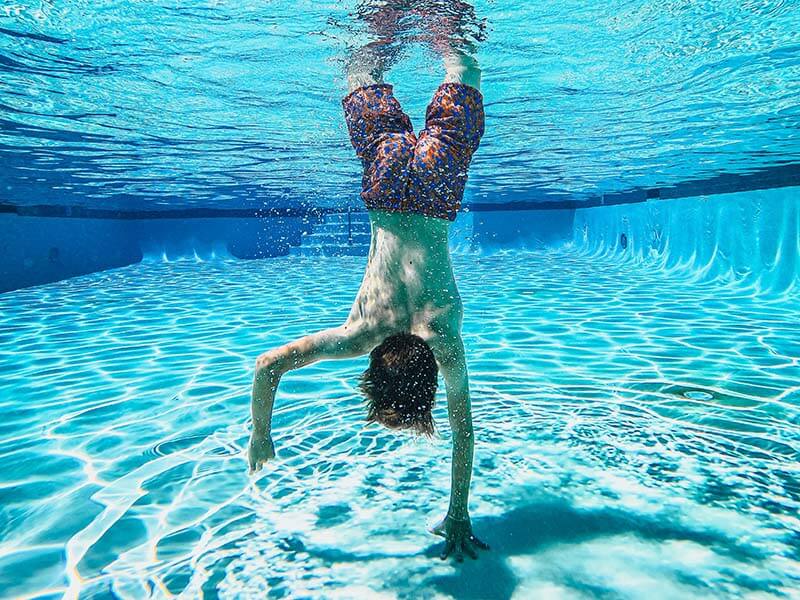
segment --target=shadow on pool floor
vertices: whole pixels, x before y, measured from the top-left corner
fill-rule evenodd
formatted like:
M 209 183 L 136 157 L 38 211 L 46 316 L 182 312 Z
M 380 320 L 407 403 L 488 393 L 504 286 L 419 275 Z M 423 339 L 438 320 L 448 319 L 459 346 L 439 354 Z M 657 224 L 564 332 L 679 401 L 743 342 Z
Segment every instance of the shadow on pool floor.
M 765 555 L 722 532 L 694 528 L 667 520 L 663 515 L 641 515 L 608 508 L 589 510 L 578 509 L 560 498 L 542 498 L 495 516 L 473 518 L 473 524 L 476 535 L 491 545 L 491 551 L 481 553 L 477 562 L 468 558 L 450 574 L 426 577 L 416 565 L 385 584 L 384 589 L 391 590 L 401 597 L 426 597 L 425 591 L 466 599 L 511 599 L 520 583 L 507 559 L 516 556 L 534 556 L 556 546 L 574 545 L 619 535 L 629 535 L 646 542 L 687 541 L 712 550 L 715 554 L 727 557 L 740 564 L 759 561 Z M 550 582 L 574 592 L 577 596 L 599 598 L 621 598 L 623 594 L 596 581 L 591 581 L 580 573 L 565 574 L 556 571 L 547 573 Z M 410 557 L 382 553 L 368 554 L 354 554 L 334 549 L 319 549 L 304 547 L 305 551 L 328 564 L 369 561 L 390 558 L 409 561 Z M 713 594 L 713 585 L 697 575 L 676 570 L 673 575 L 683 589 L 694 588 L 700 593 Z M 750 579 L 744 573 L 730 574 L 736 585 L 749 590 L 773 593 L 779 582 Z M 420 552 L 430 560 L 437 561 L 444 544 L 438 541 Z M 422 582 L 409 590 L 409 582 L 423 576 Z
M 577 544 L 599 538 L 628 534 L 645 541 L 659 542 L 674 541 L 689 541 L 708 548 L 713 548 L 714 552 L 745 562 L 761 559 L 763 555 L 754 549 L 745 546 L 721 532 L 695 529 L 665 520 L 663 516 L 645 516 L 612 509 L 580 510 L 557 498 L 546 498 L 512 509 L 502 515 L 472 519 L 476 535 L 491 545 L 491 551 L 481 553 L 478 562 L 466 558 L 463 566 L 451 575 L 429 577 L 424 586 L 457 598 L 488 598 L 507 599 L 512 597 L 520 582 L 506 561 L 510 556 L 534 555 L 556 545 Z M 620 598 L 620 592 L 583 579 L 577 574 L 555 582 L 579 594 L 598 598 Z M 737 584 L 751 590 L 767 591 L 771 588 L 766 582 L 739 578 Z M 680 582 L 685 586 L 704 588 L 704 592 L 712 592 L 705 581 L 687 574 Z M 425 555 L 436 558 L 444 545 L 437 543 L 426 549 Z

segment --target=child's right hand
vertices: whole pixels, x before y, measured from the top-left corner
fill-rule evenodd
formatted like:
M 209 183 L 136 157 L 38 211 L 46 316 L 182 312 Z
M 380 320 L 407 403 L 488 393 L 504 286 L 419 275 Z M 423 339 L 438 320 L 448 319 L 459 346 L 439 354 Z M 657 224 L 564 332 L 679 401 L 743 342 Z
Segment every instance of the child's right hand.
M 250 440 L 248 452 L 249 471 L 251 474 L 260 470 L 264 463 L 274 458 L 275 454 L 274 445 L 270 435 L 263 436 L 259 436 L 252 434 Z

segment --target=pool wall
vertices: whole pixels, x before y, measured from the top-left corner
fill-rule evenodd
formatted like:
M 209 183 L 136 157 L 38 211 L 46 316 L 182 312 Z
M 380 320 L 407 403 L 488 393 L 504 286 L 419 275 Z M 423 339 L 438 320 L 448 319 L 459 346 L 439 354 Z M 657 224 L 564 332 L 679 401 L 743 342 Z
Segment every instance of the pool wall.
M 453 251 L 486 252 L 516 248 L 535 248 L 571 244 L 586 252 L 601 254 L 618 253 L 621 260 L 648 261 L 657 269 L 692 269 L 692 275 L 703 278 L 742 279 L 755 286 L 774 291 L 792 290 L 800 279 L 800 187 L 796 186 L 666 199 L 648 199 L 587 208 L 512 210 L 506 207 L 468 211 L 460 215 L 450 230 Z M 320 215 L 254 216 L 188 216 L 173 212 L 139 219 L 134 213 L 94 219 L 82 215 L 36 216 L 32 214 L 0 213 L 0 292 L 149 260 L 206 259 L 225 257 L 248 259 L 281 256 L 302 243 L 304 233 L 312 230 Z
M 576 210 L 574 216 L 574 244 L 590 252 L 600 254 L 617 253 L 622 260 L 651 262 L 654 268 L 689 271 L 697 278 L 744 282 L 764 291 L 781 292 L 795 290 L 800 282 L 800 187 L 786 187 L 778 189 L 759 190 L 666 200 L 654 200 L 638 203 Z
M 269 217 L 148 218 L 144 219 L 120 218 L 50 217 L 0 214 L 0 292 L 59 280 L 79 275 L 136 263 L 145 260 L 174 260 L 184 258 L 209 259 L 215 257 L 228 257 L 248 259 L 271 257 L 287 254 L 291 245 L 299 245 L 303 231 L 310 227 L 308 220 L 298 216 Z
M 484 251 L 488 252 L 510 248 L 538 248 L 562 244 L 572 239 L 574 213 L 573 209 L 540 209 L 533 210 L 491 210 L 471 211 L 460 214 L 451 227 L 451 246 L 454 251 Z

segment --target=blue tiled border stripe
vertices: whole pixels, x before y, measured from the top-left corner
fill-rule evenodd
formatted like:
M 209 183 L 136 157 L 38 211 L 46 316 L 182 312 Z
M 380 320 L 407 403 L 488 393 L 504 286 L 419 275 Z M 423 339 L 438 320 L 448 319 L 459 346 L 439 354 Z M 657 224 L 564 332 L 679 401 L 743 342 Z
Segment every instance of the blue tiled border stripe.
M 800 186 L 800 162 L 760 170 L 747 174 L 722 174 L 701 180 L 689 181 L 662 188 L 639 188 L 621 192 L 590 196 L 581 199 L 559 200 L 548 200 L 546 194 L 542 193 L 539 199 L 492 203 L 471 202 L 467 206 L 471 211 L 486 212 L 517 210 L 546 210 L 586 208 L 634 203 L 652 199 L 670 199 L 795 186 Z M 0 202 L 0 213 L 9 213 L 24 216 L 113 219 L 129 220 L 136 219 L 235 218 L 286 217 L 319 216 L 325 214 L 347 212 L 347 208 L 300 208 L 296 207 L 243 209 L 190 208 L 140 211 L 104 209 L 62 205 L 37 205 L 23 206 Z

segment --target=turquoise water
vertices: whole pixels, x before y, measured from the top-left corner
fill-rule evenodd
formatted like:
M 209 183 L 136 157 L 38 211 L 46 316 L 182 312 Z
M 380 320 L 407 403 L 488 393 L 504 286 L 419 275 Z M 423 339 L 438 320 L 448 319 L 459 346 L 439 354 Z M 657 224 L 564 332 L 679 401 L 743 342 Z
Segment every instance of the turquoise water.
M 393 37 L 399 60 L 388 76 L 417 128 L 421 127 L 425 106 L 442 76 L 440 60 L 427 42 L 444 27 L 443 14 L 458 24 L 459 35 L 477 43 L 487 110 L 487 133 L 473 163 L 467 200 L 481 203 L 564 200 L 647 187 L 663 187 L 725 173 L 744 173 L 800 161 L 797 131 L 800 118 L 800 4 L 797 0 L 629 0 L 540 2 L 504 0 L 478 0 L 471 6 L 443 0 L 413 0 L 320 2 L 315 0 L 183 0 L 179 2 L 140 2 L 113 0 L 16 0 L 0 8 L 0 200 L 18 205 L 63 204 L 128 210 L 191 207 L 240 208 L 356 205 L 361 172 L 349 145 L 339 102 L 346 90 L 342 67 L 350 49 L 377 38 L 367 19 L 377 5 L 400 6 L 404 14 Z
M 800 581 L 800 470 L 800 346 L 796 332 L 800 309 L 796 294 L 763 296 L 742 285 L 692 281 L 690 277 L 567 249 L 459 255 L 455 266 L 466 309 L 465 338 L 471 375 L 477 443 L 471 507 L 476 532 L 493 547 L 477 561 L 459 565 L 434 558 L 440 542 L 425 530 L 447 510 L 450 436 L 442 398 L 435 411 L 440 435 L 428 442 L 365 425 L 356 385 L 365 360 L 322 363 L 286 376 L 278 398 L 274 433 L 279 459 L 254 478 L 247 477 L 245 457 L 251 368 L 257 353 L 315 328 L 337 324 L 345 317 L 362 275 L 364 258 L 281 258 L 262 261 L 152 262 L 0 295 L 0 465 L 0 588 L 7 597 L 158 598 L 181 596 L 328 598 L 795 598 Z
M 190 0 L 171 2 L 17 0 L 0 6 L 0 216 L 13 235 L 0 230 L 0 276 L 2 289 L 145 258 L 141 264 L 0 294 L 0 596 L 12 598 L 422 598 L 573 599 L 800 598 L 800 304 L 797 190 L 800 160 L 800 4 L 796 1 L 673 0 L 544 2 L 412 0 L 321 2 L 306 0 Z M 437 560 L 440 540 L 426 531 L 444 515 L 449 496 L 450 436 L 442 397 L 435 411 L 440 433 L 429 441 L 366 426 L 357 384 L 365 359 L 319 364 L 284 377 L 273 424 L 279 459 L 253 478 L 246 469 L 251 371 L 257 354 L 305 333 L 343 322 L 361 280 L 365 258 L 284 257 L 263 261 L 165 259 L 179 255 L 211 258 L 218 249 L 250 257 L 287 251 L 314 223 L 252 219 L 272 209 L 358 208 L 361 171 L 342 120 L 343 68 L 352 49 L 386 36 L 395 62 L 387 77 L 417 128 L 443 70 L 432 44 L 443 36 L 474 44 L 482 70 L 488 129 L 471 168 L 457 247 L 485 250 L 457 255 L 477 440 L 471 509 L 475 531 L 493 550 L 462 565 Z M 382 33 L 374 23 L 376 6 L 399 10 L 399 19 Z M 156 216 L 205 216 L 213 208 L 230 219 L 167 221 Z M 551 208 L 560 201 L 577 211 L 491 212 L 484 209 Z M 83 215 L 140 220 L 39 219 L 29 215 Z M 583 210 L 584 205 L 674 197 L 668 200 Z M 507 245 L 539 246 L 545 240 L 562 248 L 488 252 Z

